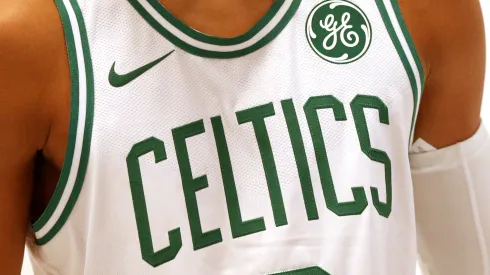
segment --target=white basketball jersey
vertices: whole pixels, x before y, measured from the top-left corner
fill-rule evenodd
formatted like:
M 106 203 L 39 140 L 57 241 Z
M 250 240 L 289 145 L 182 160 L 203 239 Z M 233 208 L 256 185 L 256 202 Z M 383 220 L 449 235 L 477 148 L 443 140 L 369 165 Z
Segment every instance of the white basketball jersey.
M 402 275 L 415 273 L 416 249 L 413 197 L 408 152 L 423 84 L 423 72 L 396 0 L 277 0 L 259 22 L 245 34 L 234 38 L 213 37 L 194 30 L 175 17 L 156 0 L 56 0 L 64 27 L 71 71 L 72 94 L 69 142 L 62 174 L 56 191 L 44 214 L 33 224 L 37 245 L 30 247 L 37 274 L 138 275 L 168 274 L 243 275 L 286 274 L 291 275 Z

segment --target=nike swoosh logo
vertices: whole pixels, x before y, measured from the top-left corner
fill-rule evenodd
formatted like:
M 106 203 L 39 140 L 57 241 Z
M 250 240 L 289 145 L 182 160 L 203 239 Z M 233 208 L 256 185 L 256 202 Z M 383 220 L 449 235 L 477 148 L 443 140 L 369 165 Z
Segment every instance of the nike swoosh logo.
M 117 88 L 120 87 L 124 86 L 136 79 L 149 70 L 158 64 L 165 59 L 174 52 L 174 50 L 160 58 L 131 72 L 126 74 L 119 74 L 115 72 L 115 61 L 113 64 L 109 73 L 109 82 L 112 86 Z

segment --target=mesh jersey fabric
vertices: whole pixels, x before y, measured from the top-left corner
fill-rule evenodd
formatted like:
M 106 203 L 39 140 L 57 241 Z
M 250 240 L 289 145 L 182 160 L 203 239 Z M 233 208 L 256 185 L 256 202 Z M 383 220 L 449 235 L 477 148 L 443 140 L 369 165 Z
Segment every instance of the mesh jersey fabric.
M 56 0 L 64 26 L 72 78 L 72 114 L 67 158 L 55 196 L 40 220 L 33 224 L 38 244 L 30 246 L 36 274 L 275 274 L 387 275 L 415 273 L 416 249 L 413 196 L 408 151 L 423 84 L 419 62 L 395 0 L 311 1 L 288 0 L 276 1 L 273 14 L 250 34 L 234 40 L 212 38 L 186 29 L 153 0 Z M 308 20 L 318 12 L 335 11 L 339 6 L 351 11 L 324 17 L 325 30 L 334 20 L 347 32 L 356 25 L 349 18 L 367 18 L 370 38 L 364 42 L 367 49 L 358 59 L 343 63 L 324 50 L 334 40 L 347 46 L 356 36 L 344 37 L 341 29 L 331 29 L 323 49 L 317 47 L 308 31 Z M 129 80 L 117 86 L 115 78 Z M 139 75 L 131 74 L 139 68 L 146 70 Z

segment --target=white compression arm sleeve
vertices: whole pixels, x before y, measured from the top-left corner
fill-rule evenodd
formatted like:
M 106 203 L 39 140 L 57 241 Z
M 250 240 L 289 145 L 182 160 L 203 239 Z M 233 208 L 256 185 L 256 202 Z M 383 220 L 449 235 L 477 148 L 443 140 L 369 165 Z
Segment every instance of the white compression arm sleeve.
M 490 275 L 490 137 L 483 124 L 478 132 L 468 140 L 450 147 L 427 153 L 411 154 L 410 158 L 414 188 L 415 206 L 420 263 L 425 275 Z

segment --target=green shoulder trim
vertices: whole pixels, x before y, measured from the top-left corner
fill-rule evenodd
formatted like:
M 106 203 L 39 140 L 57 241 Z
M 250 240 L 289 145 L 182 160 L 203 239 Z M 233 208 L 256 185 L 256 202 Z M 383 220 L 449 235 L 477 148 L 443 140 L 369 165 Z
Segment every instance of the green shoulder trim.
M 191 28 L 174 16 L 160 4 L 159 0 L 128 0 L 129 2 L 144 19 L 159 33 L 176 46 L 192 54 L 204 57 L 215 58 L 233 58 L 243 56 L 255 51 L 266 45 L 278 36 L 291 20 L 299 7 L 301 0 L 276 0 L 267 13 L 254 27 L 244 34 L 234 38 L 223 38 L 206 35 Z M 269 33 L 260 33 L 263 29 L 271 24 L 275 24 Z M 161 17 L 157 18 L 150 13 L 149 9 L 155 10 Z M 163 20 L 173 27 L 168 29 L 160 22 Z M 287 11 L 282 15 L 280 15 L 280 10 L 286 6 Z M 274 18 L 281 16 L 281 18 L 278 23 L 273 23 Z M 253 39 L 257 39 L 254 43 L 246 43 Z
M 35 232 L 44 227 L 53 214 L 60 201 L 66 187 L 73 161 L 77 132 L 79 109 L 79 78 L 77 53 L 72 30 L 70 24 L 66 10 L 62 9 L 59 9 L 62 22 L 64 27 L 65 37 L 68 54 L 71 80 L 70 117 L 69 126 L 68 141 L 62 171 L 53 195 L 45 210 L 38 220 L 34 222 L 32 226 Z
M 416 120 L 420 98 L 423 87 L 424 80 L 422 66 L 414 45 L 402 17 L 398 7 L 398 15 L 395 10 L 396 18 L 397 22 L 402 30 L 404 37 L 399 37 L 394 27 L 393 21 L 390 17 L 388 10 L 385 4 L 385 1 L 391 1 L 391 3 L 396 2 L 395 8 L 399 6 L 396 0 L 375 0 L 379 11 L 396 50 L 400 58 L 409 79 L 412 91 L 414 104 L 410 134 L 408 147 L 409 146 L 410 148 L 413 135 L 415 122 Z M 416 67 L 412 67 L 406 52 L 402 45 L 401 39 L 404 39 L 407 43 L 410 49 L 408 53 L 412 56 L 416 63 Z M 420 72 L 417 76 L 414 72 L 415 68 Z
M 392 5 L 397 18 L 399 24 L 401 28 L 405 39 L 408 44 L 409 48 L 412 55 L 415 60 L 417 68 L 419 73 L 419 77 L 421 81 L 421 95 L 422 95 L 425 85 L 425 75 L 421 60 L 415 46 L 415 44 L 410 34 L 407 26 L 403 17 L 401 10 L 399 6 L 398 0 L 391 0 Z
M 72 96 L 69 141 L 64 165 L 58 186 L 56 188 L 55 193 L 46 210 L 41 217 L 33 226 L 36 233 L 36 244 L 43 245 L 47 243 L 59 232 L 66 222 L 75 205 L 81 191 L 85 177 L 89 158 L 92 132 L 94 104 L 94 87 L 92 63 L 86 29 L 81 11 L 76 0 L 69 0 L 71 8 L 66 6 L 64 0 L 55 0 L 56 5 L 60 14 L 64 29 L 67 46 L 70 67 L 71 79 L 71 88 Z M 65 190 L 67 186 L 70 171 L 73 169 L 75 146 L 77 139 L 82 139 L 81 150 L 78 167 L 71 192 L 66 200 L 62 201 L 63 194 L 70 191 Z M 83 56 L 86 84 L 86 91 L 80 91 L 79 81 L 80 77 L 79 65 L 81 56 Z M 86 107 L 85 112 L 85 123 L 83 126 L 83 132 L 80 133 L 80 129 L 77 130 L 79 118 L 80 107 Z M 73 30 L 77 30 L 78 27 L 81 39 L 81 49 L 77 46 L 77 42 L 74 37 Z M 86 102 L 85 106 L 80 106 L 80 92 L 86 92 Z M 72 9 L 76 17 L 77 22 L 73 22 L 69 17 L 68 8 Z M 53 216 L 57 208 L 62 208 L 61 214 L 57 217 Z M 47 228 L 48 221 L 55 220 L 51 227 Z

